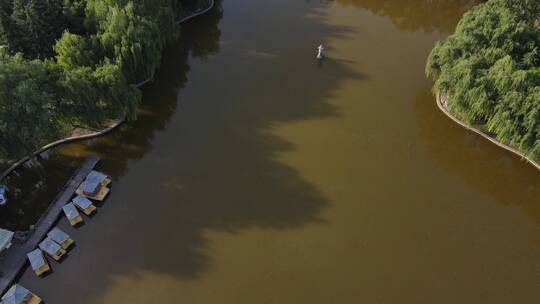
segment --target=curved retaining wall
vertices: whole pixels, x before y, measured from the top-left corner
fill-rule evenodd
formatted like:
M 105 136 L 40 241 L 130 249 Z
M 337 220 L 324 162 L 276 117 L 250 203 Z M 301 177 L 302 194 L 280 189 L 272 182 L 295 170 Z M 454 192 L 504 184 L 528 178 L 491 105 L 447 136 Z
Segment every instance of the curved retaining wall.
M 87 134 L 83 135 L 67 137 L 54 142 L 48 144 L 42 147 L 35 151 L 31 154 L 19 160 L 14 163 L 6 170 L 0 176 L 0 182 L 5 178 L 18 167 L 26 162 L 35 156 L 54 147 L 70 142 L 82 140 L 89 139 L 101 136 L 110 132 L 118 127 L 125 121 L 126 117 L 125 116 L 115 121 L 114 124 L 102 130 Z M 209 11 L 213 8 L 215 4 L 215 0 L 211 0 L 210 5 L 206 8 L 198 12 L 196 12 L 177 21 L 178 24 L 182 23 L 193 18 L 203 14 Z M 149 78 L 135 85 L 136 87 L 140 87 L 145 84 L 153 80 L 153 78 Z
M 213 8 L 215 4 L 215 0 L 210 0 L 210 3 L 208 7 L 198 12 L 196 12 L 177 21 L 178 24 L 182 23 L 188 20 L 203 14 L 209 11 Z
M 489 141 L 494 144 L 500 147 L 517 155 L 532 165 L 537 169 L 540 170 L 540 164 L 528 157 L 524 155 L 519 151 L 513 148 L 498 141 L 480 130 L 469 126 L 464 123 L 456 117 L 450 113 L 446 105 L 446 99 L 438 94 L 437 94 L 436 98 L 439 109 L 447 116 L 456 123 L 468 130 L 473 132 L 481 136 Z
M 102 130 L 87 134 L 77 136 L 73 136 L 62 139 L 48 144 L 42 147 L 35 151 L 31 154 L 21 159 L 14 163 L 5 171 L 4 171 L 0 177 L 0 182 L 11 173 L 15 169 L 29 160 L 33 157 L 50 149 L 57 146 L 70 142 L 81 140 L 88 139 L 100 136 L 110 132 L 115 129 L 119 126 L 125 121 L 125 117 L 124 117 L 114 122 L 114 124 Z

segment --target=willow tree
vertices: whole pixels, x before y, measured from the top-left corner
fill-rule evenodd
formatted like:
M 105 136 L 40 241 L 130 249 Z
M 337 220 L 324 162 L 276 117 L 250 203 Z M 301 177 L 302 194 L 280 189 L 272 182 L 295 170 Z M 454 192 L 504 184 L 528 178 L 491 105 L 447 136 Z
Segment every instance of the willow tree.
M 435 78 L 434 91 L 447 97 L 449 110 L 466 123 L 479 126 L 502 142 L 513 146 L 536 159 L 540 159 L 540 32 L 538 25 L 540 14 L 540 6 L 538 0 L 491 0 L 467 12 L 458 25 L 455 33 L 447 39 L 437 43 L 429 57 L 425 73 Z
M 4 40 L 8 45 L 9 55 L 4 48 L 0 56 L 0 158 L 16 158 L 42 144 L 68 134 L 74 125 L 90 125 L 99 127 L 108 119 L 125 115 L 134 120 L 137 105 L 141 102 L 141 93 L 133 84 L 152 77 L 161 59 L 161 52 L 167 40 L 175 38 L 178 31 L 176 20 L 179 16 L 178 11 L 186 3 L 195 3 L 199 0 L 0 0 L 0 43 Z
M 168 39 L 174 37 L 177 30 L 175 19 L 175 1 L 169 0 L 147 0 L 133 1 L 111 0 L 89 0 L 87 7 L 87 11 L 89 22 L 94 29 L 106 53 L 105 55 L 119 65 L 129 81 L 135 83 L 152 77 L 154 72 L 161 60 L 161 51 Z

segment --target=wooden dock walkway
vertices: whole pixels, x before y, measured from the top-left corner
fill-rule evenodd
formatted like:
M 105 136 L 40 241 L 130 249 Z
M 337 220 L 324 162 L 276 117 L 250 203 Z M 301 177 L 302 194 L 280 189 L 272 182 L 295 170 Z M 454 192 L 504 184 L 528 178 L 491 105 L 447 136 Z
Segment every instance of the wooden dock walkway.
M 64 186 L 60 192 L 37 223 L 34 229 L 24 243 L 14 243 L 10 249 L 3 253 L 0 262 L 0 295 L 7 291 L 11 284 L 27 263 L 27 258 L 26 254 L 37 248 L 38 244 L 47 234 L 58 219 L 62 212 L 62 208 L 73 196 L 77 188 L 83 181 L 88 174 L 92 171 L 99 161 L 98 157 L 87 157 L 80 167 L 76 170 L 74 174 Z

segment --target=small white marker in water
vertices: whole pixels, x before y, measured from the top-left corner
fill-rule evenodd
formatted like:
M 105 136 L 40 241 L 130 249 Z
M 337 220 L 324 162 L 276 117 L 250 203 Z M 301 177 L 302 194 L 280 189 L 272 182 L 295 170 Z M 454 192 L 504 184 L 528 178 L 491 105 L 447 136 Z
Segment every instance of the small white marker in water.
M 321 43 L 317 49 L 318 49 L 318 53 L 316 58 L 320 60 L 323 58 L 324 47 Z

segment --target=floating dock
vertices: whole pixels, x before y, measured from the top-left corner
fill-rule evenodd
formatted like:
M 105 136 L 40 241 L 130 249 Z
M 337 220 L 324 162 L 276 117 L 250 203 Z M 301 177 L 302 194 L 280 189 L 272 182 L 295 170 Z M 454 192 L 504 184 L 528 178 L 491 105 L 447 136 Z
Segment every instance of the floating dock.
M 83 196 L 78 195 L 72 200 L 73 204 L 77 207 L 88 216 L 89 216 L 97 209 L 92 203 L 90 200 Z
M 49 238 L 57 243 L 65 250 L 69 249 L 74 242 L 74 240 L 70 238 L 70 236 L 60 229 L 60 228 L 56 227 L 47 234 L 48 238 Z
M 49 256 L 56 260 L 56 261 L 60 261 L 62 258 L 67 252 L 58 244 L 49 238 L 47 237 L 39 244 L 39 248 Z
M 27 254 L 28 259 L 32 268 L 37 276 L 40 276 L 50 271 L 50 267 L 41 249 L 37 249 Z
M 0 262 L 0 294 L 5 293 L 17 276 L 27 263 L 27 254 L 37 248 L 39 243 L 44 239 L 54 224 L 58 219 L 62 212 L 62 207 L 67 203 L 69 203 L 79 185 L 83 182 L 88 174 L 92 171 L 99 161 L 98 157 L 87 157 L 80 167 L 76 170 L 74 174 L 64 186 L 60 192 L 50 205 L 47 210 L 38 222 L 28 238 L 21 244 L 15 243 L 7 251 L 3 253 Z
M 17 303 L 34 304 L 38 304 L 42 303 L 42 299 L 22 286 L 17 284 L 15 284 L 10 288 L 2 298 L 2 303 Z
M 100 172 L 96 171 L 91 171 L 86 178 L 76 191 L 76 193 L 79 197 L 76 198 L 84 197 L 99 201 L 103 201 L 107 195 L 111 191 L 107 186 L 111 183 L 111 179 L 106 175 Z M 76 203 L 75 199 L 74 201 L 75 205 Z
M 84 221 L 83 220 L 80 214 L 77 210 L 73 203 L 70 202 L 62 207 L 62 209 L 66 217 L 71 225 L 75 227 L 76 226 L 80 223 Z

